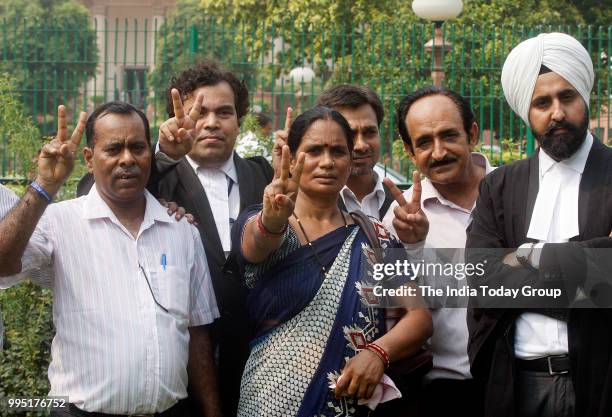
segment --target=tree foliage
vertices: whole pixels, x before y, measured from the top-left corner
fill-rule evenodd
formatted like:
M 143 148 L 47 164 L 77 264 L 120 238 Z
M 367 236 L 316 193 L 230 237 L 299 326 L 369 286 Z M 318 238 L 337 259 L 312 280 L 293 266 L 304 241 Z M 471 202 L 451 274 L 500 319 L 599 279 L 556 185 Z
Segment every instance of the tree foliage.
M 247 19 L 265 23 L 266 25 L 291 26 L 296 29 L 310 31 L 323 29 L 349 27 L 355 24 L 368 23 L 375 23 L 392 19 L 398 16 L 405 16 L 410 13 L 410 2 L 398 0 L 316 0 L 312 1 L 301 0 L 286 2 L 272 1 L 240 0 L 220 2 L 213 0 L 200 0 L 206 12 L 225 19 L 229 18 L 240 20 Z
M 571 0 L 572 3 L 577 10 L 579 10 L 584 19 L 586 24 L 597 26 L 602 26 L 606 27 L 612 24 L 612 6 L 609 0 Z
M 296 29 L 304 29 L 308 31 L 347 27 L 354 25 L 384 23 L 391 24 L 410 24 L 420 20 L 412 10 L 410 1 L 400 0 L 296 0 L 289 2 L 248 0 L 219 1 L 215 0 L 200 0 L 201 4 L 205 12 L 224 19 L 251 20 L 261 22 L 267 25 L 291 25 Z M 552 25 L 585 23 L 586 14 L 594 12 L 583 3 L 599 4 L 599 13 L 604 16 L 610 13 L 612 6 L 604 6 L 605 0 L 590 0 L 584 1 L 566 0 L 467 0 L 457 23 L 496 24 Z
M 39 130 L 25 110 L 23 105 L 15 92 L 15 80 L 5 73 L 0 75 L 0 137 L 9 138 L 5 147 L 0 142 L 0 154 L 4 154 L 14 156 L 15 163 L 10 166 L 5 167 L 8 171 L 18 176 L 25 177 L 34 169 L 34 165 L 32 161 L 41 145 L 41 136 Z
M 326 0 L 297 0 L 282 4 L 276 1 L 235 0 L 228 2 L 200 0 L 204 10 L 222 22 L 227 20 L 254 22 L 256 35 L 245 39 L 256 58 L 274 50 L 275 72 L 270 76 L 277 77 L 299 64 L 311 66 L 319 76 L 321 88 L 342 82 L 354 82 L 371 86 L 381 94 L 389 110 L 393 109 L 396 98 L 406 92 L 431 83 L 430 72 L 433 65 L 431 55 L 422 47 L 433 35 L 433 24 L 416 17 L 408 1 Z M 498 125 L 506 125 L 506 129 L 496 132 L 506 137 L 516 137 L 524 134 L 521 123 L 516 119 L 501 100 L 500 71 L 505 57 L 512 47 L 521 40 L 543 31 L 565 30 L 589 23 L 586 7 L 579 7 L 571 0 L 464 0 L 464 10 L 456 20 L 444 25 L 445 40 L 452 42 L 452 48 L 445 54 L 444 67 L 447 73 L 447 86 L 473 98 L 472 104 L 484 129 L 497 130 Z M 392 134 L 394 124 L 392 111 L 387 111 L 388 119 L 383 127 Z M 584 39 L 587 35 L 586 26 L 581 33 L 571 33 Z M 272 47 L 275 39 L 282 39 L 282 47 Z M 604 15 L 612 9 L 611 5 L 599 12 Z
M 523 25 L 527 26 L 548 25 L 569 25 L 584 24 L 584 18 L 570 0 L 473 0 L 464 2 L 464 8 L 456 22 L 461 24 L 514 25 Z
M 92 27 L 91 18 L 86 7 L 76 0 L 3 0 L 0 4 L 0 68 L 11 73 L 15 78 L 24 103 L 27 109 L 32 109 L 32 114 L 54 114 L 57 104 L 67 102 L 77 96 L 84 81 L 95 74 L 98 53 L 96 42 L 96 35 Z
M 0 353 L 0 396 L 4 397 L 45 396 L 49 393 L 49 382 L 47 376 L 47 371 L 50 360 L 50 347 L 54 332 L 51 309 L 52 301 L 52 292 L 31 283 L 21 283 L 11 288 L 0 292 L 0 301 L 5 327 L 5 338 L 4 349 Z

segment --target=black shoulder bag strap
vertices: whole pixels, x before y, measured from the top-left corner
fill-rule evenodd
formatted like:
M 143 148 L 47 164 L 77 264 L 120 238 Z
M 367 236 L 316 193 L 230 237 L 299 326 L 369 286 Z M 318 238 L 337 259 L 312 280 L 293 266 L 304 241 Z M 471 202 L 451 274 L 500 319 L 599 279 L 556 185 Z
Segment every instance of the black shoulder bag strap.
M 381 244 L 376 232 L 375 228 L 371 220 L 363 211 L 357 210 L 357 211 L 349 212 L 351 216 L 365 234 L 371 247 L 374 251 L 377 262 L 382 263 L 383 261 L 383 252 Z
M 382 185 L 385 194 L 385 198 L 382 205 L 379 210 L 379 219 L 382 221 L 389 208 L 393 201 L 395 201 L 395 200 L 389 188 L 383 183 Z

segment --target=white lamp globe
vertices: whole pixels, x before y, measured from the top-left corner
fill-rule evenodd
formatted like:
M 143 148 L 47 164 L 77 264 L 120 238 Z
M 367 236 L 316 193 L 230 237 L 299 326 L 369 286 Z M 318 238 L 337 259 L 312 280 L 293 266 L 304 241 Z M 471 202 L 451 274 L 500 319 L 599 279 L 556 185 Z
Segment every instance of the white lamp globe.
M 315 74 L 313 70 L 309 67 L 297 67 L 292 69 L 289 74 L 289 79 L 295 82 L 304 83 L 309 83 L 315 78 Z
M 447 20 L 456 18 L 461 13 L 463 6 L 462 0 L 414 0 L 412 3 L 412 8 L 416 15 L 427 20 L 437 22 L 442 22 Z

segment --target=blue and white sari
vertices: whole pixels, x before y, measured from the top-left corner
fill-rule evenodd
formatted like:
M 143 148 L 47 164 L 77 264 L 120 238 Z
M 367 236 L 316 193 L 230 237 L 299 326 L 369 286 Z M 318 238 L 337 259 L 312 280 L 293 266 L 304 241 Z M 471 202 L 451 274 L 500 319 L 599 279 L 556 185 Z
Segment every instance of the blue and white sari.
M 246 263 L 238 256 L 243 265 L 246 283 L 250 289 L 247 302 L 250 317 L 254 322 L 256 335 L 251 344 L 251 352 L 243 375 L 238 413 L 239 417 L 266 416 L 272 417 L 357 416 L 367 416 L 369 411 L 366 407 L 358 406 L 355 398 L 343 397 L 337 400 L 329 384 L 335 382 L 346 362 L 366 345 L 385 333 L 383 310 L 376 308 L 363 278 L 366 274 L 362 254 L 370 248 L 366 237 L 356 224 L 339 228 L 312 242 L 312 247 L 300 245 L 294 230 L 289 226 L 280 248 L 271 254 L 265 262 L 255 265 Z M 234 248 L 240 243 L 241 233 L 248 218 L 257 212 L 256 208 L 241 214 L 233 229 Z M 390 247 L 402 246 L 381 228 L 383 241 L 385 237 Z M 321 272 L 321 263 L 325 266 L 326 273 Z

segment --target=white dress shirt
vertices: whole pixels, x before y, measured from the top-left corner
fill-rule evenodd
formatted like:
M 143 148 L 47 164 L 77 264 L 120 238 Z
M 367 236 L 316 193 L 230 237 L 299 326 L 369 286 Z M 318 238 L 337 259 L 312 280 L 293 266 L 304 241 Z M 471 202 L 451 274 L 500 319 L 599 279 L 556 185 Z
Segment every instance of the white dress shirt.
M 426 381 L 440 378 L 449 379 L 470 379 L 471 375 L 467 347 L 468 342 L 467 313 L 467 308 L 440 308 L 431 310 L 434 331 L 429 341 L 429 346 L 433 354 L 433 368 L 426 376 Z M 456 249 L 455 261 L 462 262 L 464 258 L 464 250 L 466 242 L 466 229 L 472 219 L 472 209 L 466 209 L 455 204 L 443 197 L 428 178 L 424 178 L 421 183 L 422 187 L 421 206 L 429 221 L 430 226 L 425 243 L 425 248 L 441 248 Z M 471 157 L 475 164 L 484 168 L 487 174 L 494 170 L 485 156 L 474 152 Z M 397 202 L 393 202 L 383 221 L 383 225 L 395 233 L 392 223 L 394 218 L 393 209 L 397 206 Z M 404 196 L 408 202 L 412 197 L 412 188 L 404 192 Z
M 385 195 L 382 180 L 375 171 L 374 173 L 375 179 L 375 186 L 372 192 L 366 195 L 360 202 L 351 189 L 346 186 L 342 189 L 340 195 L 343 200 L 346 207 L 349 212 L 360 210 L 369 216 L 379 220 L 379 211 L 383 204 L 385 199 Z
M 219 315 L 203 247 L 197 229 L 183 220 L 179 222 L 168 216 L 165 209 L 146 190 L 146 208 L 143 221 L 136 238 L 121 224 L 93 186 L 88 196 L 50 205 L 39 222 L 26 250 L 26 256 L 37 259 L 37 265 L 51 263 L 54 271 L 53 287 L 54 291 L 53 316 L 56 332 L 51 349 L 52 359 L 49 369 L 50 395 L 66 396 L 82 410 L 116 414 L 146 414 L 164 411 L 187 395 L 187 368 L 189 337 L 188 327 L 211 323 Z M 169 311 L 164 311 L 154 300 Z
M 541 149 L 539 155 L 539 189 L 531 219 L 527 237 L 539 240 L 538 249 L 542 247 L 545 242 L 556 243 L 566 242 L 571 238 L 579 234 L 578 204 L 579 188 L 582 175 L 593 142 L 593 138 L 589 131 L 584 142 L 572 157 L 558 162 L 553 159 Z M 522 359 L 533 359 L 551 355 L 564 354 L 568 353 L 567 323 L 541 314 L 529 312 L 521 314 L 516 321 L 515 344 L 515 355 Z M 536 251 L 537 255 L 534 267 L 537 267 L 540 251 Z
M 216 227 L 225 253 L 228 254 L 231 248 L 231 240 L 230 236 L 231 224 L 237 217 L 240 211 L 240 202 L 239 187 L 237 173 L 232 152 L 232 156 L 218 168 L 202 168 L 192 159 L 188 156 L 185 157 L 198 177 L 206 194 L 215 222 Z M 230 185 L 229 179 L 234 181 L 228 196 Z

